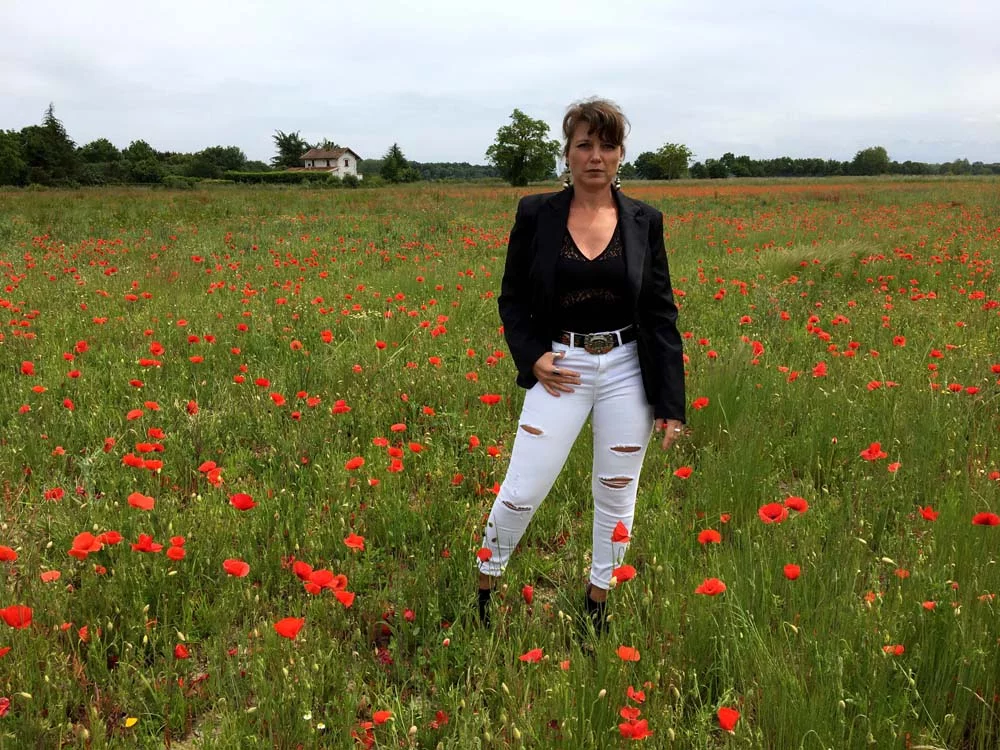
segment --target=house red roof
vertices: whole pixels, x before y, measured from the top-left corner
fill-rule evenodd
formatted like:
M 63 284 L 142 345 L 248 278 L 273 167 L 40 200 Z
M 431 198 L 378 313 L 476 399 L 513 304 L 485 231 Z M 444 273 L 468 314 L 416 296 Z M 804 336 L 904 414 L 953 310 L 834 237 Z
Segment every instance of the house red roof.
M 360 161 L 361 157 L 350 148 L 339 148 L 331 150 L 325 150 L 312 148 L 300 157 L 301 160 L 310 159 L 337 159 L 345 153 L 352 153 L 356 159 Z

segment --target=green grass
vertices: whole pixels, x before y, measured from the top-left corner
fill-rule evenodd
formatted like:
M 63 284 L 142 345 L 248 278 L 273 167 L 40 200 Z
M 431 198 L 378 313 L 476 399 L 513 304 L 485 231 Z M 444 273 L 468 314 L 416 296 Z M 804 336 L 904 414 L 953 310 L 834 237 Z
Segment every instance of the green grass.
M 34 622 L 22 630 L 0 624 L 0 696 L 12 701 L 0 724 L 0 747 L 343 747 L 368 734 L 376 747 L 606 747 L 619 745 L 623 706 L 640 708 L 655 747 L 996 747 L 1000 740 L 997 537 L 1000 528 L 971 525 L 975 512 L 1000 512 L 1000 324 L 996 182 L 980 180 L 855 180 L 625 186 L 665 212 L 668 252 L 686 340 L 689 402 L 707 396 L 706 408 L 688 410 L 690 433 L 670 454 L 650 449 L 643 471 L 630 562 L 639 574 L 611 593 L 612 632 L 583 650 L 576 634 L 590 545 L 590 442 L 587 428 L 506 573 L 492 632 L 475 624 L 475 554 L 496 483 L 502 480 L 521 400 L 495 308 L 516 190 L 452 185 L 352 191 L 234 188 L 188 191 L 14 191 L 0 194 L 0 266 L 3 270 L 0 413 L 0 543 L 18 556 L 0 564 L 0 607 L 28 605 Z M 294 559 L 346 576 L 355 598 L 347 608 L 328 591 L 311 596 L 291 568 Z M 66 554 L 78 533 L 112 530 L 124 538 L 80 561 Z M 793 495 L 806 499 L 809 510 L 766 526 L 757 509 Z M 122 465 L 141 443 L 162 444 L 159 471 Z M 295 640 L 280 637 L 272 626 L 286 616 L 306 620 Z M 722 731 L 715 712 L 725 705 L 742 713 L 733 733 Z M 693 593 L 708 576 L 723 579 L 728 589 L 716 598 Z M 247 578 L 230 578 L 221 567 L 228 557 L 249 562 Z M 165 545 L 157 554 L 131 550 L 141 532 Z M 250 493 L 257 507 L 241 512 L 228 503 L 234 493 Z M 156 499 L 148 513 L 128 505 L 133 491 Z M 165 556 L 172 536 L 185 537 L 183 560 Z M 868 462 L 858 454 L 875 441 L 888 457 Z M 217 487 L 199 467 L 208 460 L 222 468 Z M 712 527 L 722 544 L 699 545 L 698 533 Z M 638 663 L 619 659 L 621 644 L 639 649 Z M 365 538 L 364 552 L 344 545 L 351 531 Z M 545 650 L 538 664 L 517 659 L 535 647 Z M 402 470 L 391 471 L 390 448 L 401 452 Z M 797 581 L 782 574 L 788 562 L 801 566 Z M 924 520 L 917 506 L 937 509 L 937 521 Z M 535 588 L 531 607 L 520 595 L 525 583 Z M 646 692 L 642 704 L 626 696 L 629 687 Z M 366 730 L 381 710 L 392 718 Z

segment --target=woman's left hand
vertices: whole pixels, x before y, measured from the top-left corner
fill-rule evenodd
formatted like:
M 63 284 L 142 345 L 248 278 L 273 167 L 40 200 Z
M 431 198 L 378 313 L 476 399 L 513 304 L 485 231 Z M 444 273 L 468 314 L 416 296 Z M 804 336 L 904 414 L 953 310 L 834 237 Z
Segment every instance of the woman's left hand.
M 678 420 L 656 418 L 654 425 L 654 431 L 658 432 L 662 431 L 664 434 L 662 440 L 662 450 L 668 450 L 683 432 L 683 423 Z

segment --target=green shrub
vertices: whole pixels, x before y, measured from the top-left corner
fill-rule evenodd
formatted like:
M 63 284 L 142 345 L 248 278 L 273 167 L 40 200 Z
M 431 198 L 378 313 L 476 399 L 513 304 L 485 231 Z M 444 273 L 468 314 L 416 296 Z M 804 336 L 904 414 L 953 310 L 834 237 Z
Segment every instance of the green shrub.
M 297 184 L 322 182 L 328 179 L 328 173 L 323 171 L 310 172 L 306 171 L 245 172 L 241 171 L 227 171 L 223 173 L 223 178 L 237 183 L 293 185 Z
M 164 188 L 171 189 L 193 189 L 198 180 L 196 178 L 169 174 L 163 177 L 162 184 Z

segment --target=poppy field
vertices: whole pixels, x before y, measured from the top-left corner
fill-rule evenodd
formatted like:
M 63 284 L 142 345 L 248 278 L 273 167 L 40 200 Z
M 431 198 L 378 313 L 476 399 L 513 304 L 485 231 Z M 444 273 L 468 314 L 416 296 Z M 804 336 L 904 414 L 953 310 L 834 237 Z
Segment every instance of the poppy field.
M 520 191 L 486 186 L 425 185 L 375 190 L 260 189 L 25 191 L 0 192 L 0 426 L 0 747 L 411 748 L 603 747 L 994 748 L 1000 745 L 1000 288 L 1000 191 L 994 179 L 628 185 L 625 192 L 661 209 L 687 364 L 688 428 L 671 452 L 651 446 L 643 468 L 631 545 L 609 596 L 610 631 L 598 639 L 579 628 L 590 545 L 590 434 L 586 427 L 550 496 L 541 507 L 494 595 L 491 630 L 477 624 L 475 590 L 483 523 L 503 477 L 522 399 L 496 310 L 507 240 Z

